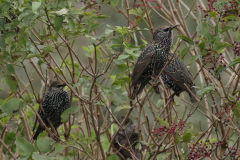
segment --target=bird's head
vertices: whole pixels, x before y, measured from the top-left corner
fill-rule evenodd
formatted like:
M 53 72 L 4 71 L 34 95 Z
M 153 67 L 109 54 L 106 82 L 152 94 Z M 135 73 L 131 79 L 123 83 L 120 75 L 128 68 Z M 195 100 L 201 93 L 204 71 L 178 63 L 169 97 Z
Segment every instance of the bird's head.
M 51 83 L 49 90 L 56 91 L 58 91 L 63 90 L 63 89 L 66 85 L 66 83 L 63 83 L 59 81 L 55 81 Z
M 162 42 L 171 41 L 172 37 L 171 39 L 172 35 L 172 29 L 173 29 L 178 26 L 180 25 L 174 25 L 172 26 L 161 26 L 157 28 L 154 32 L 153 36 L 153 40 Z

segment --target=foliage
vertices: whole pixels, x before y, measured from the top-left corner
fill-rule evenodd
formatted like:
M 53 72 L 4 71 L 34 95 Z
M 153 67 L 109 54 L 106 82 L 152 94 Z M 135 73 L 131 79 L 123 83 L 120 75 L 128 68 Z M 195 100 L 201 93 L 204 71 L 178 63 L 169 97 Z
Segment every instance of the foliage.
M 38 0 L 34 1 L 12 0 L 0 0 L 0 61 L 1 65 L 0 130 L 0 159 L 88 159 L 102 159 L 115 160 L 122 156 L 113 146 L 113 138 L 123 126 L 122 122 L 118 120 L 121 115 L 125 121 L 130 117 L 139 134 L 139 140 L 134 142 L 142 154 L 140 159 L 198 159 L 206 157 L 210 159 L 222 159 L 230 157 L 234 159 L 240 158 L 239 137 L 240 133 L 238 119 L 240 117 L 239 92 L 240 34 L 240 23 L 239 18 L 240 2 L 236 0 L 221 0 L 193 1 L 153 0 L 135 1 L 103 0 L 99 1 L 89 0 Z M 152 38 L 153 29 L 162 24 L 173 25 L 179 24 L 174 33 L 171 51 L 179 55 L 190 70 L 193 76 L 198 95 L 199 103 L 190 104 L 188 97 L 182 94 L 172 102 L 170 90 L 160 83 L 159 87 L 161 92 L 158 96 L 149 84 L 135 102 L 131 100 L 131 72 L 138 57 L 145 46 Z M 40 134 L 35 142 L 32 138 L 33 134 L 32 130 L 37 112 L 49 85 L 53 80 L 60 80 L 67 84 L 66 88 L 71 98 L 71 107 L 64 112 L 61 121 L 65 123 L 59 128 L 60 142 L 47 136 L 53 133 L 49 130 Z M 129 146 L 126 150 L 133 152 Z

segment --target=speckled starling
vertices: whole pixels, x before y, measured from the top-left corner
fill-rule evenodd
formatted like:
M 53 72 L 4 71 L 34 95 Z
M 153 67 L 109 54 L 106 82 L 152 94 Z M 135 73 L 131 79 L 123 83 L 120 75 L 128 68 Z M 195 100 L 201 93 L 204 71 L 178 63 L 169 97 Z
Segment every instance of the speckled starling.
M 186 66 L 180 58 L 175 56 L 171 53 L 168 54 L 168 59 L 172 59 L 172 60 L 166 67 L 161 75 L 162 80 L 163 80 L 165 85 L 169 88 L 173 90 L 178 97 L 180 93 L 184 91 L 186 91 L 188 94 L 192 103 L 198 102 L 197 101 L 196 96 L 197 98 L 195 88 L 193 88 L 194 85 L 193 78 L 190 72 Z M 184 85 L 185 83 L 186 85 L 186 86 Z M 191 91 L 191 92 L 189 91 L 190 89 Z M 194 96 L 192 95 L 193 93 L 194 95 Z
M 62 123 L 61 120 L 61 115 L 70 105 L 70 99 L 69 95 L 64 89 L 64 87 L 67 85 L 64 83 L 62 83 L 58 81 L 53 81 L 55 82 L 52 82 L 49 88 L 49 92 L 44 96 L 44 99 L 42 103 L 42 108 L 44 112 L 44 114 L 40 108 L 38 113 L 41 117 L 43 121 L 46 125 L 48 127 L 50 127 L 50 125 L 47 119 L 48 118 L 56 130 Z M 36 140 L 39 134 L 43 132 L 45 129 L 43 125 L 41 124 L 39 120 L 38 121 L 39 125 L 37 130 L 34 136 L 33 137 L 34 140 Z M 35 123 L 33 130 L 35 129 Z
M 130 87 L 134 87 L 131 99 L 134 100 L 137 95 L 141 93 L 141 92 L 147 84 L 152 78 L 155 79 L 154 77 L 158 76 L 165 64 L 168 60 L 166 55 L 169 53 L 172 40 L 172 29 L 173 29 L 179 25 L 175 25 L 173 26 L 168 27 L 164 26 L 161 26 L 155 30 L 153 35 L 153 39 L 144 49 L 139 57 L 137 62 L 134 68 L 131 76 L 132 80 L 132 86 Z M 138 90 L 138 85 L 141 85 L 139 89 Z
M 114 140 L 114 146 L 115 150 L 118 150 L 122 155 L 125 159 L 132 159 L 132 157 L 129 151 L 126 149 L 124 148 L 129 148 L 131 145 L 131 151 L 133 151 L 134 156 L 138 159 L 142 158 L 141 157 L 141 151 L 136 147 L 139 142 L 139 131 L 137 130 L 137 126 L 133 124 L 133 122 L 128 118 L 125 123 L 122 127 L 125 128 L 125 133 L 121 128 L 117 135 L 115 139 Z M 123 117 L 118 121 L 120 122 L 124 119 Z M 123 146 L 125 147 L 120 147 Z
M 13 22 L 17 17 L 15 15 L 10 12 L 11 11 L 12 11 L 11 7 L 9 10 L 9 13 L 8 17 L 5 16 L 5 19 L 1 19 L 0 22 L 0 28 L 2 29 L 1 33 L 5 33 L 3 32 L 8 31 L 10 30 L 5 30 L 5 25 L 9 23 L 15 23 Z M 11 30 L 15 30 L 16 33 L 18 33 L 20 29 L 21 28 L 17 27 L 15 28 L 11 28 Z M 11 20 L 9 19 L 8 18 L 11 18 Z

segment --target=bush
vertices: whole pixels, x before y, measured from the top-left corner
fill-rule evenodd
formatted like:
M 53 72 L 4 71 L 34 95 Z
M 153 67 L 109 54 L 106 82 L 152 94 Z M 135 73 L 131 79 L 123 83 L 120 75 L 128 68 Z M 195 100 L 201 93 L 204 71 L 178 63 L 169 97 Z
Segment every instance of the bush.
M 198 1 L 194 0 L 190 2 L 167 0 L 136 0 L 132 1 L 106 0 L 99 1 L 89 0 L 74 1 L 68 0 L 47 0 L 37 1 L 1 0 L 0 10 L 1 14 L 0 55 L 1 68 L 0 127 L 0 159 L 20 158 L 31 159 L 118 159 L 123 158 L 119 150 L 114 149 L 114 135 L 128 126 L 125 121 L 131 119 L 139 136 L 139 141 L 132 145 L 141 151 L 141 159 L 197 159 L 206 157 L 210 159 L 240 158 L 239 143 L 239 136 L 240 132 L 238 120 L 240 116 L 239 91 L 240 34 L 239 29 L 239 0 L 216 0 Z M 131 75 L 134 65 L 142 50 L 151 39 L 154 29 L 164 24 L 169 25 L 181 24 L 174 32 L 171 51 L 182 59 L 193 75 L 198 95 L 199 102 L 192 104 L 184 91 L 174 102 L 169 97 L 171 93 L 160 80 L 160 94 L 156 94 L 149 84 L 135 101 L 131 101 Z M 47 136 L 52 131 L 42 132 L 35 143 L 32 139 L 33 134 L 32 130 L 35 120 L 35 116 L 50 83 L 55 80 L 65 82 L 71 99 L 71 108 L 62 114 L 63 125 L 59 129 L 61 142 L 57 142 Z M 131 145 L 119 145 L 133 155 Z M 117 120 L 120 116 L 125 116 L 121 122 Z

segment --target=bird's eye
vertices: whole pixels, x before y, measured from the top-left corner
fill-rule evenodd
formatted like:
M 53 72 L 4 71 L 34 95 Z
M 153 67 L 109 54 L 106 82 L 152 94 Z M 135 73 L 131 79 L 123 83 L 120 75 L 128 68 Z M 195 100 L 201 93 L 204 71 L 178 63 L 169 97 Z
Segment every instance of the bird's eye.
M 168 32 L 169 30 L 169 28 L 164 29 L 165 32 Z

